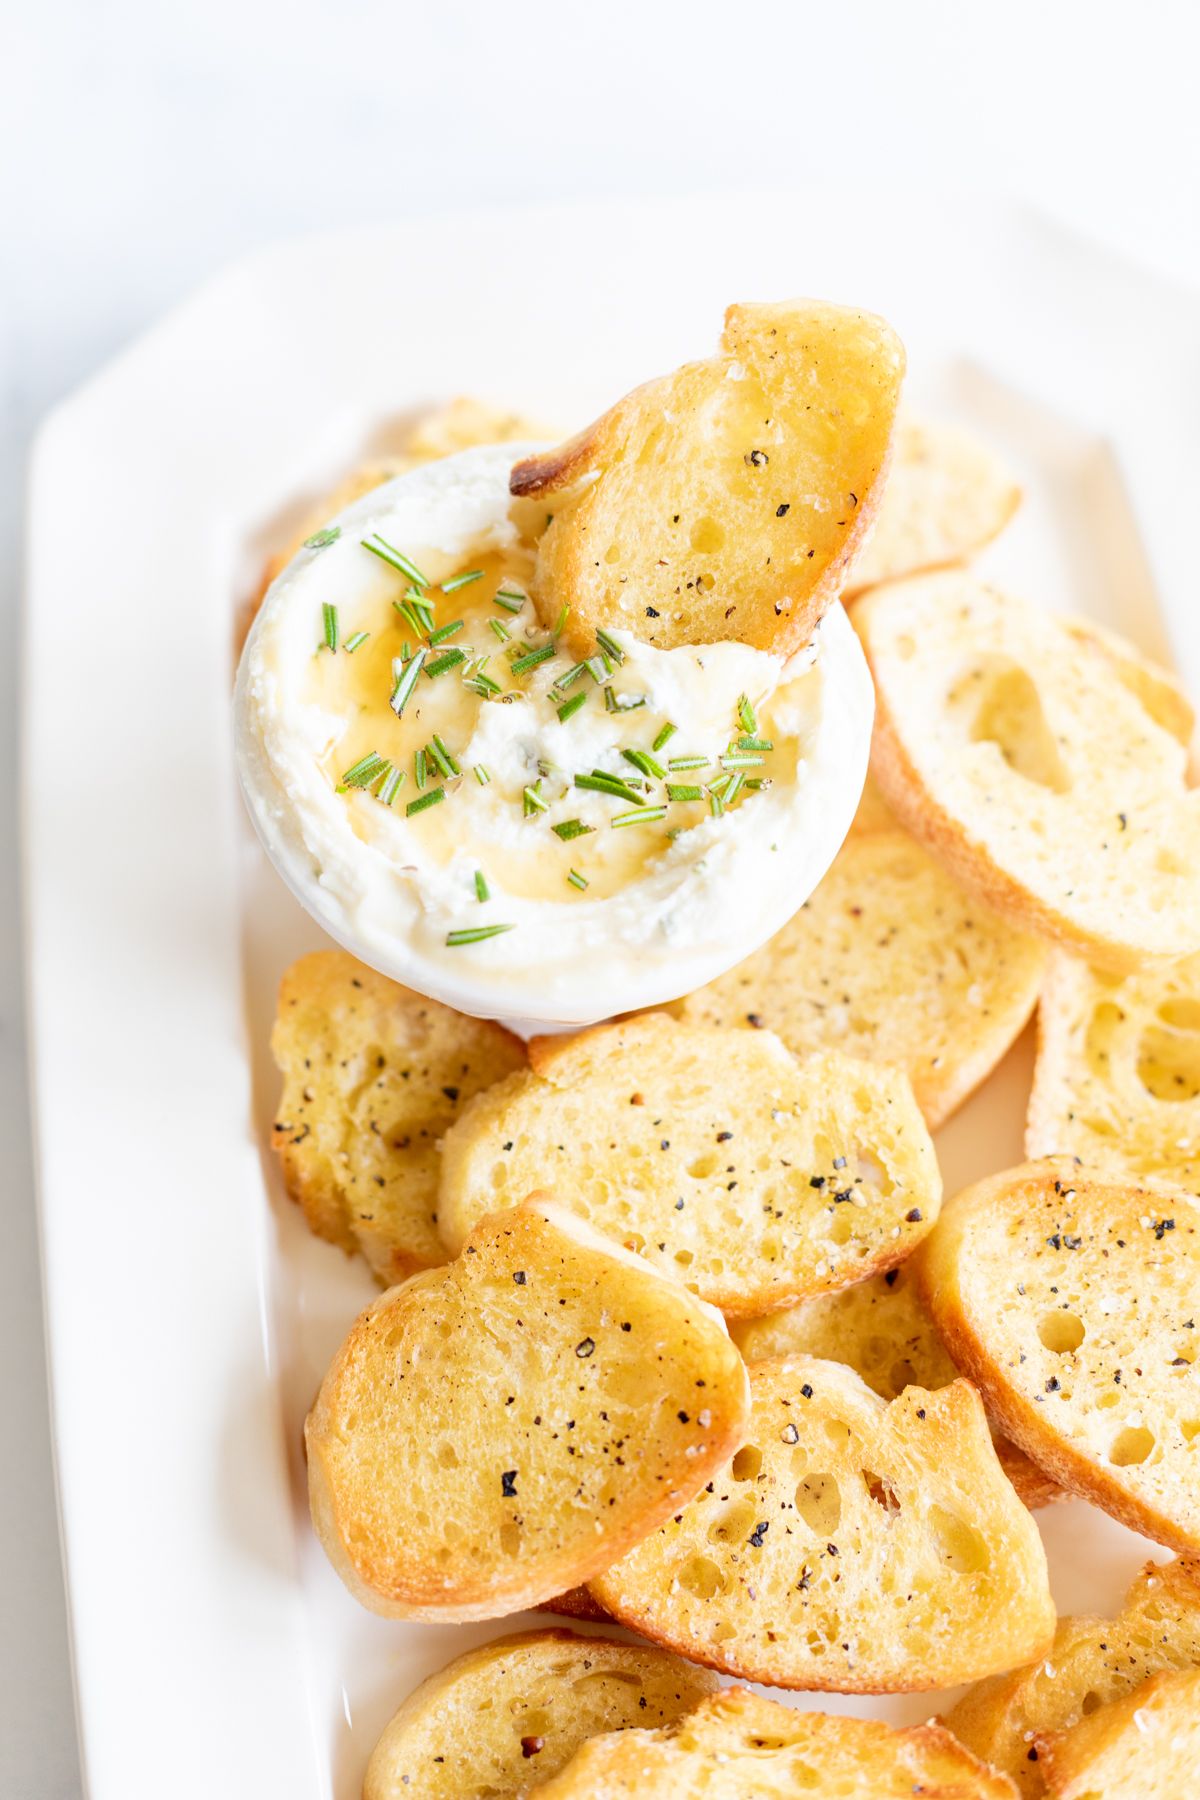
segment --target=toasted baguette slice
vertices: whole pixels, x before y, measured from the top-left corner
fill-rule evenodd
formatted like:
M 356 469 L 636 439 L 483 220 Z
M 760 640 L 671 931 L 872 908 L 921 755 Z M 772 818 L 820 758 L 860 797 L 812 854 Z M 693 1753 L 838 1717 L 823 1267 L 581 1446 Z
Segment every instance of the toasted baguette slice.
M 1163 1566 L 1148 1562 L 1136 1577 L 1117 1617 L 1075 1616 L 1061 1618 L 1049 1654 L 1040 1662 L 978 1683 L 951 1709 L 944 1722 L 975 1754 L 1010 1774 L 1027 1800 L 1044 1793 L 1037 1740 L 1046 1734 L 1068 1729 L 1086 1714 L 1126 1694 L 1159 1671 L 1200 1667 L 1200 1564 L 1178 1559 Z
M 574 1211 L 732 1316 L 754 1314 L 852 1282 L 901 1260 L 930 1228 L 940 1204 L 940 1179 L 931 1143 L 903 1075 L 828 1053 L 798 1064 L 774 1035 L 679 1024 L 662 1014 L 648 1014 L 565 1038 L 533 1039 L 530 1070 L 505 1080 L 470 1108 L 444 1146 L 437 1222 L 448 1247 L 457 1249 L 478 1218 L 545 1183 Z
M 958 1373 L 936 1331 L 913 1278 L 911 1262 L 839 1291 L 764 1317 L 732 1324 L 731 1333 L 749 1363 L 771 1357 L 801 1354 L 847 1363 L 884 1400 L 893 1400 L 910 1384 L 932 1390 L 950 1384 Z M 992 1433 L 1001 1466 L 1027 1508 L 1042 1507 L 1063 1496 L 1063 1490 L 1003 1436 Z
M 271 1048 L 285 1079 L 272 1135 L 289 1195 L 301 1205 L 314 1232 L 349 1251 L 360 1249 L 381 1281 L 389 1283 L 446 1260 L 434 1219 L 438 1175 L 437 1142 L 474 1094 L 526 1063 L 524 1045 L 497 1024 L 468 1017 L 392 982 L 339 950 L 306 955 L 286 970 L 281 986 Z
M 1055 1625 L 1043 1548 L 1035 1525 L 999 1468 L 978 1396 L 964 1380 L 932 1393 L 915 1386 L 887 1405 L 849 1368 L 830 1362 L 798 1356 L 750 1365 L 753 1411 L 749 1434 L 733 1459 L 694 1501 L 589 1586 L 614 1617 L 667 1647 L 735 1675 L 782 1687 L 853 1692 L 911 1691 L 940 1687 L 1013 1666 L 1047 1648 Z
M 1186 752 L 1123 680 L 1109 653 L 1090 645 L 1052 616 L 960 573 L 944 573 L 874 589 L 857 604 L 855 622 L 875 680 L 877 705 L 871 767 L 887 799 L 907 826 L 972 890 L 1027 927 L 1118 971 L 1200 950 L 1200 791 L 1185 787 Z
M 623 629 L 660 649 L 732 639 L 782 653 L 803 646 L 840 588 L 879 506 L 904 362 L 903 348 L 888 324 L 872 315 L 815 301 L 729 307 L 719 355 L 638 387 L 576 438 L 515 465 L 512 494 L 535 500 L 552 515 L 539 540 L 533 597 L 546 624 L 570 605 L 566 636 L 579 656 L 593 652 L 596 628 Z
M 369 1761 L 362 1800 L 509 1800 L 559 1772 L 585 1740 L 598 1733 L 615 1733 L 629 1727 L 661 1727 L 685 1715 L 717 1687 L 715 1678 L 654 1647 L 548 1628 L 503 1638 L 466 1653 L 423 1682 L 402 1705 L 385 1730 Z
M 540 1800 L 767 1800 L 866 1800 L 913 1800 L 1015 1800 L 1015 1790 L 1007 1778 L 987 1769 L 936 1723 L 897 1729 L 878 1721 L 799 1711 L 746 1690 L 733 1687 L 702 1701 L 690 1715 L 665 1728 L 610 1733 L 589 1739 L 556 1778 L 533 1790 Z
M 573 1215 L 539 1200 L 481 1222 L 454 1264 L 414 1277 L 362 1313 L 335 1358 L 306 1425 L 310 1499 L 315 1528 L 339 1575 L 364 1604 L 388 1616 L 448 1621 L 496 1617 L 538 1604 L 599 1572 L 694 1494 L 740 1442 L 748 1405 L 745 1368 L 717 1312 L 603 1239 Z
M 926 1302 L 957 1366 L 978 1385 L 999 1427 L 1066 1488 L 1083 1495 L 1134 1529 L 1178 1550 L 1200 1550 L 1200 1486 L 1196 1472 L 1200 1406 L 1195 1363 L 1200 1335 L 1200 1206 L 1187 1198 L 1085 1179 L 1068 1159 L 1046 1159 L 984 1180 L 957 1197 L 920 1253 L 917 1270 Z
M 365 494 L 413 468 L 475 446 L 509 442 L 526 442 L 546 437 L 546 431 L 517 414 L 500 411 L 476 400 L 460 397 L 420 417 L 396 454 L 367 461 L 348 474 L 307 511 L 302 521 L 284 545 L 269 560 L 264 571 L 260 596 L 315 532 Z
M 1200 1776 L 1200 1672 L 1158 1674 L 1141 1687 L 1091 1714 L 1063 1733 L 1038 1738 L 1039 1765 L 1049 1794 L 1056 1800 L 1166 1800 L 1194 1793 Z
M 1158 1183 L 1200 1198 L 1200 954 L 1121 978 L 1108 976 L 1061 952 L 1049 960 L 1038 1012 L 1038 1052 L 1027 1120 L 1026 1151 L 1032 1157 L 1063 1153 L 1078 1157 L 1089 1171 L 1110 1178 Z
M 969 895 L 906 831 L 853 830 L 824 879 L 792 919 L 762 949 L 671 1009 L 688 1021 L 721 1026 L 767 1025 L 798 1055 L 831 1048 L 906 1071 L 928 1126 L 935 1130 L 989 1073 L 1010 1046 L 1033 1011 L 1045 962 L 1044 945 Z
M 901 418 L 896 430 L 894 456 L 871 539 L 852 569 L 848 591 L 852 594 L 879 583 L 967 560 L 998 535 L 1021 503 L 1021 487 L 994 453 L 969 432 L 949 424 Z

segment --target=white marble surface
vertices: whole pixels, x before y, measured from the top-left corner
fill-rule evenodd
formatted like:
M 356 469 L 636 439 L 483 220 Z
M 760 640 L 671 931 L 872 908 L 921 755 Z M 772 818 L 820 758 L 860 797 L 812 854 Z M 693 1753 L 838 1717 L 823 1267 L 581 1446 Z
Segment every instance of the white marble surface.
M 0 600 L 7 645 L 17 629 L 24 466 L 31 433 L 47 408 L 216 267 L 261 242 L 308 229 L 491 202 L 664 192 L 764 181 L 794 187 L 798 202 L 779 230 L 803 235 L 805 185 L 832 184 L 869 221 L 897 184 L 954 185 L 947 218 L 975 191 L 1011 192 L 1170 274 L 1200 283 L 1200 117 L 1193 98 L 1200 16 L 1189 1 L 944 4 L 862 0 L 853 9 L 769 0 L 747 10 L 727 0 L 615 0 L 587 11 L 535 0 L 516 10 L 473 0 L 417 8 L 400 0 L 208 0 L 41 0 L 4 9 L 4 100 L 0 112 Z M 39 1287 L 24 1084 L 15 806 L 16 666 L 12 650 L 0 659 L 0 1357 L 6 1384 L 7 1455 L 0 1490 L 0 1792 L 9 1800 L 57 1800 L 80 1793 L 48 1438 Z M 525 246 L 515 243 L 507 280 L 525 279 Z M 107 546 L 80 545 L 80 577 Z M 487 289 L 463 242 L 463 275 Z

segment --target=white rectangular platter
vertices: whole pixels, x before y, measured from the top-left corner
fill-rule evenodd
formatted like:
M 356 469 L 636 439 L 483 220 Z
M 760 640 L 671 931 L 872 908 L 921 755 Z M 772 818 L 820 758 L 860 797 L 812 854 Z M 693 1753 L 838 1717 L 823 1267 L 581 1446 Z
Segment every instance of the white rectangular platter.
M 61 407 L 42 429 L 33 474 L 25 647 L 24 804 L 34 1101 L 58 1474 L 86 1784 L 93 1800 L 222 1795 L 223 1800 L 353 1800 L 373 1738 L 406 1691 L 458 1650 L 523 1623 L 442 1629 L 382 1622 L 359 1610 L 325 1565 L 307 1527 L 299 1428 L 329 1355 L 372 1288 L 363 1270 L 310 1237 L 280 1189 L 265 1149 L 277 1088 L 266 1044 L 280 972 L 321 937 L 264 863 L 235 795 L 228 710 L 237 628 L 263 556 L 302 505 L 366 452 L 388 447 L 415 410 L 465 392 L 574 428 L 635 382 L 712 347 L 726 301 L 809 292 L 887 313 L 909 345 L 911 405 L 976 425 L 1022 474 L 1028 503 L 986 567 L 1047 605 L 1091 613 L 1177 665 L 1200 691 L 1200 659 L 1188 525 L 1200 472 L 1193 396 L 1200 388 L 1196 301 L 1028 218 L 954 202 L 871 218 L 787 194 L 727 195 L 667 203 L 460 217 L 286 243 L 223 274 Z M 1040 1514 L 1060 1607 L 1109 1606 L 1148 1546 L 1079 1502 Z M 1031 1049 L 1026 1040 L 938 1139 L 947 1189 L 1017 1160 Z M 936 1696 L 819 1704 L 902 1719 L 926 1717 Z

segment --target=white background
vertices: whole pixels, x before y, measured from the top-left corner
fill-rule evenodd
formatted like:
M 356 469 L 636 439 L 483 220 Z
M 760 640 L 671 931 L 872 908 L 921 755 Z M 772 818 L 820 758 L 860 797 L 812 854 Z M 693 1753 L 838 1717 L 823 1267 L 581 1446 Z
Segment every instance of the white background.
M 14 800 L 16 624 L 25 454 L 36 422 L 57 399 L 215 268 L 260 243 L 307 229 L 505 202 L 786 184 L 797 196 L 778 229 L 803 238 L 805 190 L 833 190 L 866 232 L 897 192 L 912 184 L 948 192 L 947 218 L 981 194 L 1012 194 L 1180 279 L 1200 284 L 1200 13 L 1190 2 L 859 0 L 839 7 L 767 0 L 614 1 L 598 6 L 389 0 L 25 0 L 0 0 L 0 596 L 7 653 L 0 656 L 0 1344 L 6 1432 L 0 1494 L 0 1791 L 7 1800 L 54 1800 L 79 1793 L 45 1406 L 39 1289 L 23 1070 Z M 515 243 L 505 268 L 479 268 L 464 237 L 461 274 L 486 307 L 489 282 L 532 282 L 553 245 Z M 120 555 L 120 544 L 80 543 L 79 580 L 93 558 Z M 113 631 L 152 629 L 153 621 L 114 617 Z M 696 243 L 697 258 L 720 257 L 720 243 Z

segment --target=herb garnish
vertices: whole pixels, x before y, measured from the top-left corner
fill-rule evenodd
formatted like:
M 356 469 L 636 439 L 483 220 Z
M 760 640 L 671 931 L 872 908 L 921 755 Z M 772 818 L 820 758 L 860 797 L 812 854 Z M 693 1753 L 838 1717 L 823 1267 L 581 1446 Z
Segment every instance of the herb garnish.
M 445 788 L 441 786 L 429 790 L 407 804 L 406 809 L 406 816 L 412 816 L 444 800 L 445 796 Z
M 446 943 L 447 947 L 456 947 L 474 944 L 515 929 L 513 924 L 493 924 L 472 928 L 452 931 L 447 934 Z
M 440 584 L 440 591 L 444 594 L 448 595 L 482 578 L 484 571 L 480 569 L 467 571 Z
M 334 604 L 324 602 L 322 607 L 324 644 L 331 652 L 336 652 L 338 644 L 338 607 Z
M 302 547 L 306 549 L 320 549 L 326 547 L 334 542 L 341 536 L 341 526 L 334 525 L 320 529 L 306 539 Z

